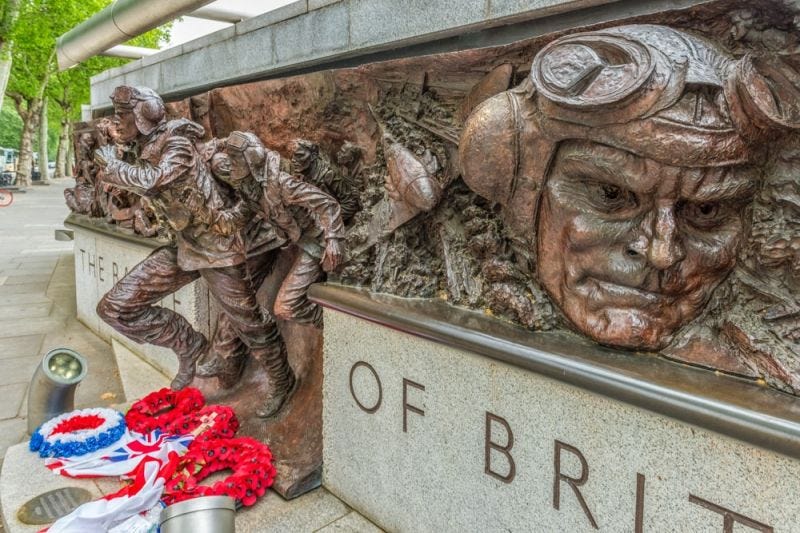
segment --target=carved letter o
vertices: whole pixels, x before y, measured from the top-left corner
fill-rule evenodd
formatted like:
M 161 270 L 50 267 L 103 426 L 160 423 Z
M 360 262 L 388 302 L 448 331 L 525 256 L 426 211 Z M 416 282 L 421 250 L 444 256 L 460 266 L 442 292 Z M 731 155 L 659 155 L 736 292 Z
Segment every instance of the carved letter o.
M 378 375 L 374 368 L 368 363 L 364 361 L 357 361 L 352 367 L 349 374 L 349 383 L 351 394 L 354 400 L 359 407 L 359 408 L 368 413 L 373 414 L 380 408 L 382 401 L 382 386 Z M 366 368 L 374 375 L 378 388 L 378 399 L 374 406 L 369 408 L 363 405 L 356 396 L 353 385 L 353 377 L 357 367 L 362 366 Z

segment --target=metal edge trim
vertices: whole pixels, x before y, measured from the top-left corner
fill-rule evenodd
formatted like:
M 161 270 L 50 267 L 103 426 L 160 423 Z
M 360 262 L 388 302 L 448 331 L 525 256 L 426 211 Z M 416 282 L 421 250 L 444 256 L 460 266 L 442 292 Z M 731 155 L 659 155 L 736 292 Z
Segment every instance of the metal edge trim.
M 64 226 L 68 228 L 81 229 L 105 235 L 118 240 L 121 240 L 142 246 L 153 250 L 169 244 L 168 242 L 140 236 L 133 234 L 128 234 L 118 230 L 112 229 L 113 226 L 106 227 L 83 220 L 85 216 L 72 213 L 64 220 Z
M 442 344 L 492 358 L 574 386 L 703 428 L 796 458 L 800 457 L 800 421 L 741 407 L 715 398 L 664 386 L 656 382 L 615 372 L 591 362 L 568 358 L 466 328 L 419 312 L 392 312 L 393 307 L 385 302 L 377 302 L 358 289 L 317 283 L 308 291 L 311 301 L 329 309 Z M 794 404 L 800 400 L 776 391 L 777 395 Z M 748 383 L 740 383 L 743 388 L 756 386 Z M 392 296 L 381 295 L 384 299 Z

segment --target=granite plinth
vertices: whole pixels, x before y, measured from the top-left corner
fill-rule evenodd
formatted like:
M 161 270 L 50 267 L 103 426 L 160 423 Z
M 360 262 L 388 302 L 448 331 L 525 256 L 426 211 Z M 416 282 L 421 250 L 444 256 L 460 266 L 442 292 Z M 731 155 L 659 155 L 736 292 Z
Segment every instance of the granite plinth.
M 403 299 L 373 296 L 351 289 L 319 285 L 313 292 L 315 300 L 325 305 L 324 376 L 324 487 L 383 528 L 398 531 L 665 531 L 722 532 L 726 520 L 740 531 L 795 531 L 800 523 L 800 465 L 796 451 L 799 423 L 797 399 L 750 384 L 672 364 L 670 368 L 644 356 L 601 351 L 589 358 L 590 346 L 573 345 L 574 354 L 564 353 L 565 345 L 529 334 L 529 345 L 520 342 L 522 330 L 478 314 L 456 310 L 446 317 L 452 321 L 448 339 L 440 305 L 430 301 L 403 306 Z M 630 391 L 636 388 L 656 390 L 669 384 L 676 396 L 697 405 L 692 419 L 686 412 L 670 411 L 653 398 L 650 405 Z M 527 348 L 535 371 L 479 348 L 506 330 L 508 355 Z M 736 433 L 732 417 L 747 418 L 746 407 L 735 403 L 749 397 L 764 408 L 762 427 Z M 609 386 L 614 374 L 630 386 L 624 391 Z M 727 399 L 718 394 L 727 388 L 740 392 Z M 761 447 L 734 436 L 755 440 L 762 433 Z M 461 330 L 473 331 L 474 338 L 465 340 Z M 701 377 L 706 387 L 692 388 Z

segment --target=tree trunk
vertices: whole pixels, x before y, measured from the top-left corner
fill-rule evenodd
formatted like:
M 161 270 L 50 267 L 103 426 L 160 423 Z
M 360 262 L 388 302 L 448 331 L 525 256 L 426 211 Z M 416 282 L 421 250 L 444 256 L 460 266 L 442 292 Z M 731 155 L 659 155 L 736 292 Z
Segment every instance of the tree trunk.
M 69 120 L 65 118 L 62 118 L 60 124 L 60 131 L 56 159 L 55 175 L 54 178 L 64 178 L 71 174 L 71 172 L 68 173 L 68 166 L 67 162 L 69 139 Z
M 33 137 L 38 125 L 40 100 L 36 99 L 29 103 L 28 109 L 22 113 L 19 113 L 23 121 L 23 126 L 19 151 L 19 158 L 16 184 L 21 187 L 29 187 L 31 184 L 31 178 L 33 158 Z
M 47 183 L 49 180 L 49 173 L 48 164 L 49 160 L 48 139 L 49 128 L 47 116 L 47 100 L 44 99 L 40 108 L 39 129 L 39 169 L 42 183 Z
M 75 176 L 76 174 L 75 167 L 76 165 L 74 149 L 74 128 L 72 123 L 68 121 L 67 134 L 67 154 L 66 171 L 68 176 Z
M 0 54 L 0 110 L 2 109 L 6 87 L 9 79 L 12 63 L 10 58 L 7 60 L 3 60 Z
M 20 0 L 5 0 L 5 6 L 2 12 L 2 17 L 0 17 L 0 110 L 2 107 L 6 88 L 11 68 L 11 59 L 9 51 L 11 43 L 4 40 L 11 30 L 19 14 Z

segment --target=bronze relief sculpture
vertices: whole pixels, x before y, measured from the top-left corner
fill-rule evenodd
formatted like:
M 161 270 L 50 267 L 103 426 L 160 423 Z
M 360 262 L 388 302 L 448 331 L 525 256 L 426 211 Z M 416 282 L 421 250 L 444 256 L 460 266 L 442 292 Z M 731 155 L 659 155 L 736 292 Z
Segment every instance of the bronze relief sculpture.
M 226 316 L 230 327 L 248 347 L 252 355 L 267 366 L 271 389 L 259 412 L 260 416 L 270 416 L 279 410 L 288 397 L 294 378 L 273 320 L 266 320 L 256 302 L 255 293 L 245 262 L 246 254 L 239 219 L 227 216 L 230 206 L 226 196 L 214 179 L 196 144 L 203 134 L 202 126 L 185 119 L 166 121 L 162 99 L 150 89 L 120 86 L 113 94 L 119 140 L 124 143 L 136 143 L 134 165 L 117 159 L 116 147 L 110 145 L 96 151 L 97 163 L 104 167 L 104 182 L 149 198 L 160 217 L 169 224 L 175 236 L 175 244 L 159 248 L 122 278 L 98 303 L 97 312 L 102 319 L 131 339 L 174 349 L 179 361 L 179 371 L 171 384 L 176 390 L 187 386 L 193 379 L 197 360 L 205 354 L 209 344 L 205 336 L 194 330 L 182 316 L 156 304 L 165 296 L 201 277 L 205 279 L 216 302 Z
M 666 28 L 657 14 L 634 24 L 547 36 L 498 47 L 411 58 L 215 89 L 166 106 L 185 117 L 169 121 L 159 109 L 159 97 L 147 89 L 121 88 L 114 98 L 124 150 L 103 149 L 97 162 L 82 160 L 91 180 L 120 188 L 153 208 L 162 235 L 170 232 L 176 239 L 130 272 L 98 305 L 101 316 L 132 339 L 174 347 L 183 365 L 174 386 L 189 384 L 198 364 L 196 384 L 214 392 L 213 401 L 255 405 L 247 432 L 264 438 L 285 437 L 283 451 L 290 456 L 297 435 L 320 431 L 321 312 L 305 295 L 310 284 L 323 280 L 411 298 L 439 298 L 520 324 L 537 335 L 564 335 L 634 352 L 646 352 L 752 379 L 793 394 L 800 393 L 800 67 L 800 31 L 774 13 L 746 15 L 721 5 L 679 11 Z M 188 328 L 180 316 L 155 304 L 166 294 L 199 277 L 205 278 L 220 314 L 211 341 Z M 310 451 L 296 487 L 320 460 Z
M 465 182 L 478 193 L 505 206 L 507 223 L 533 263 L 539 281 L 573 327 L 601 344 L 656 351 L 668 345 L 677 330 L 701 314 L 716 287 L 731 271 L 746 233 L 748 207 L 760 181 L 764 150 L 780 131 L 800 127 L 798 89 L 791 66 L 779 60 L 747 57 L 737 61 L 705 39 L 664 27 L 640 25 L 571 35 L 549 44 L 535 57 L 530 76 L 521 86 L 485 101 L 467 121 L 460 147 Z

